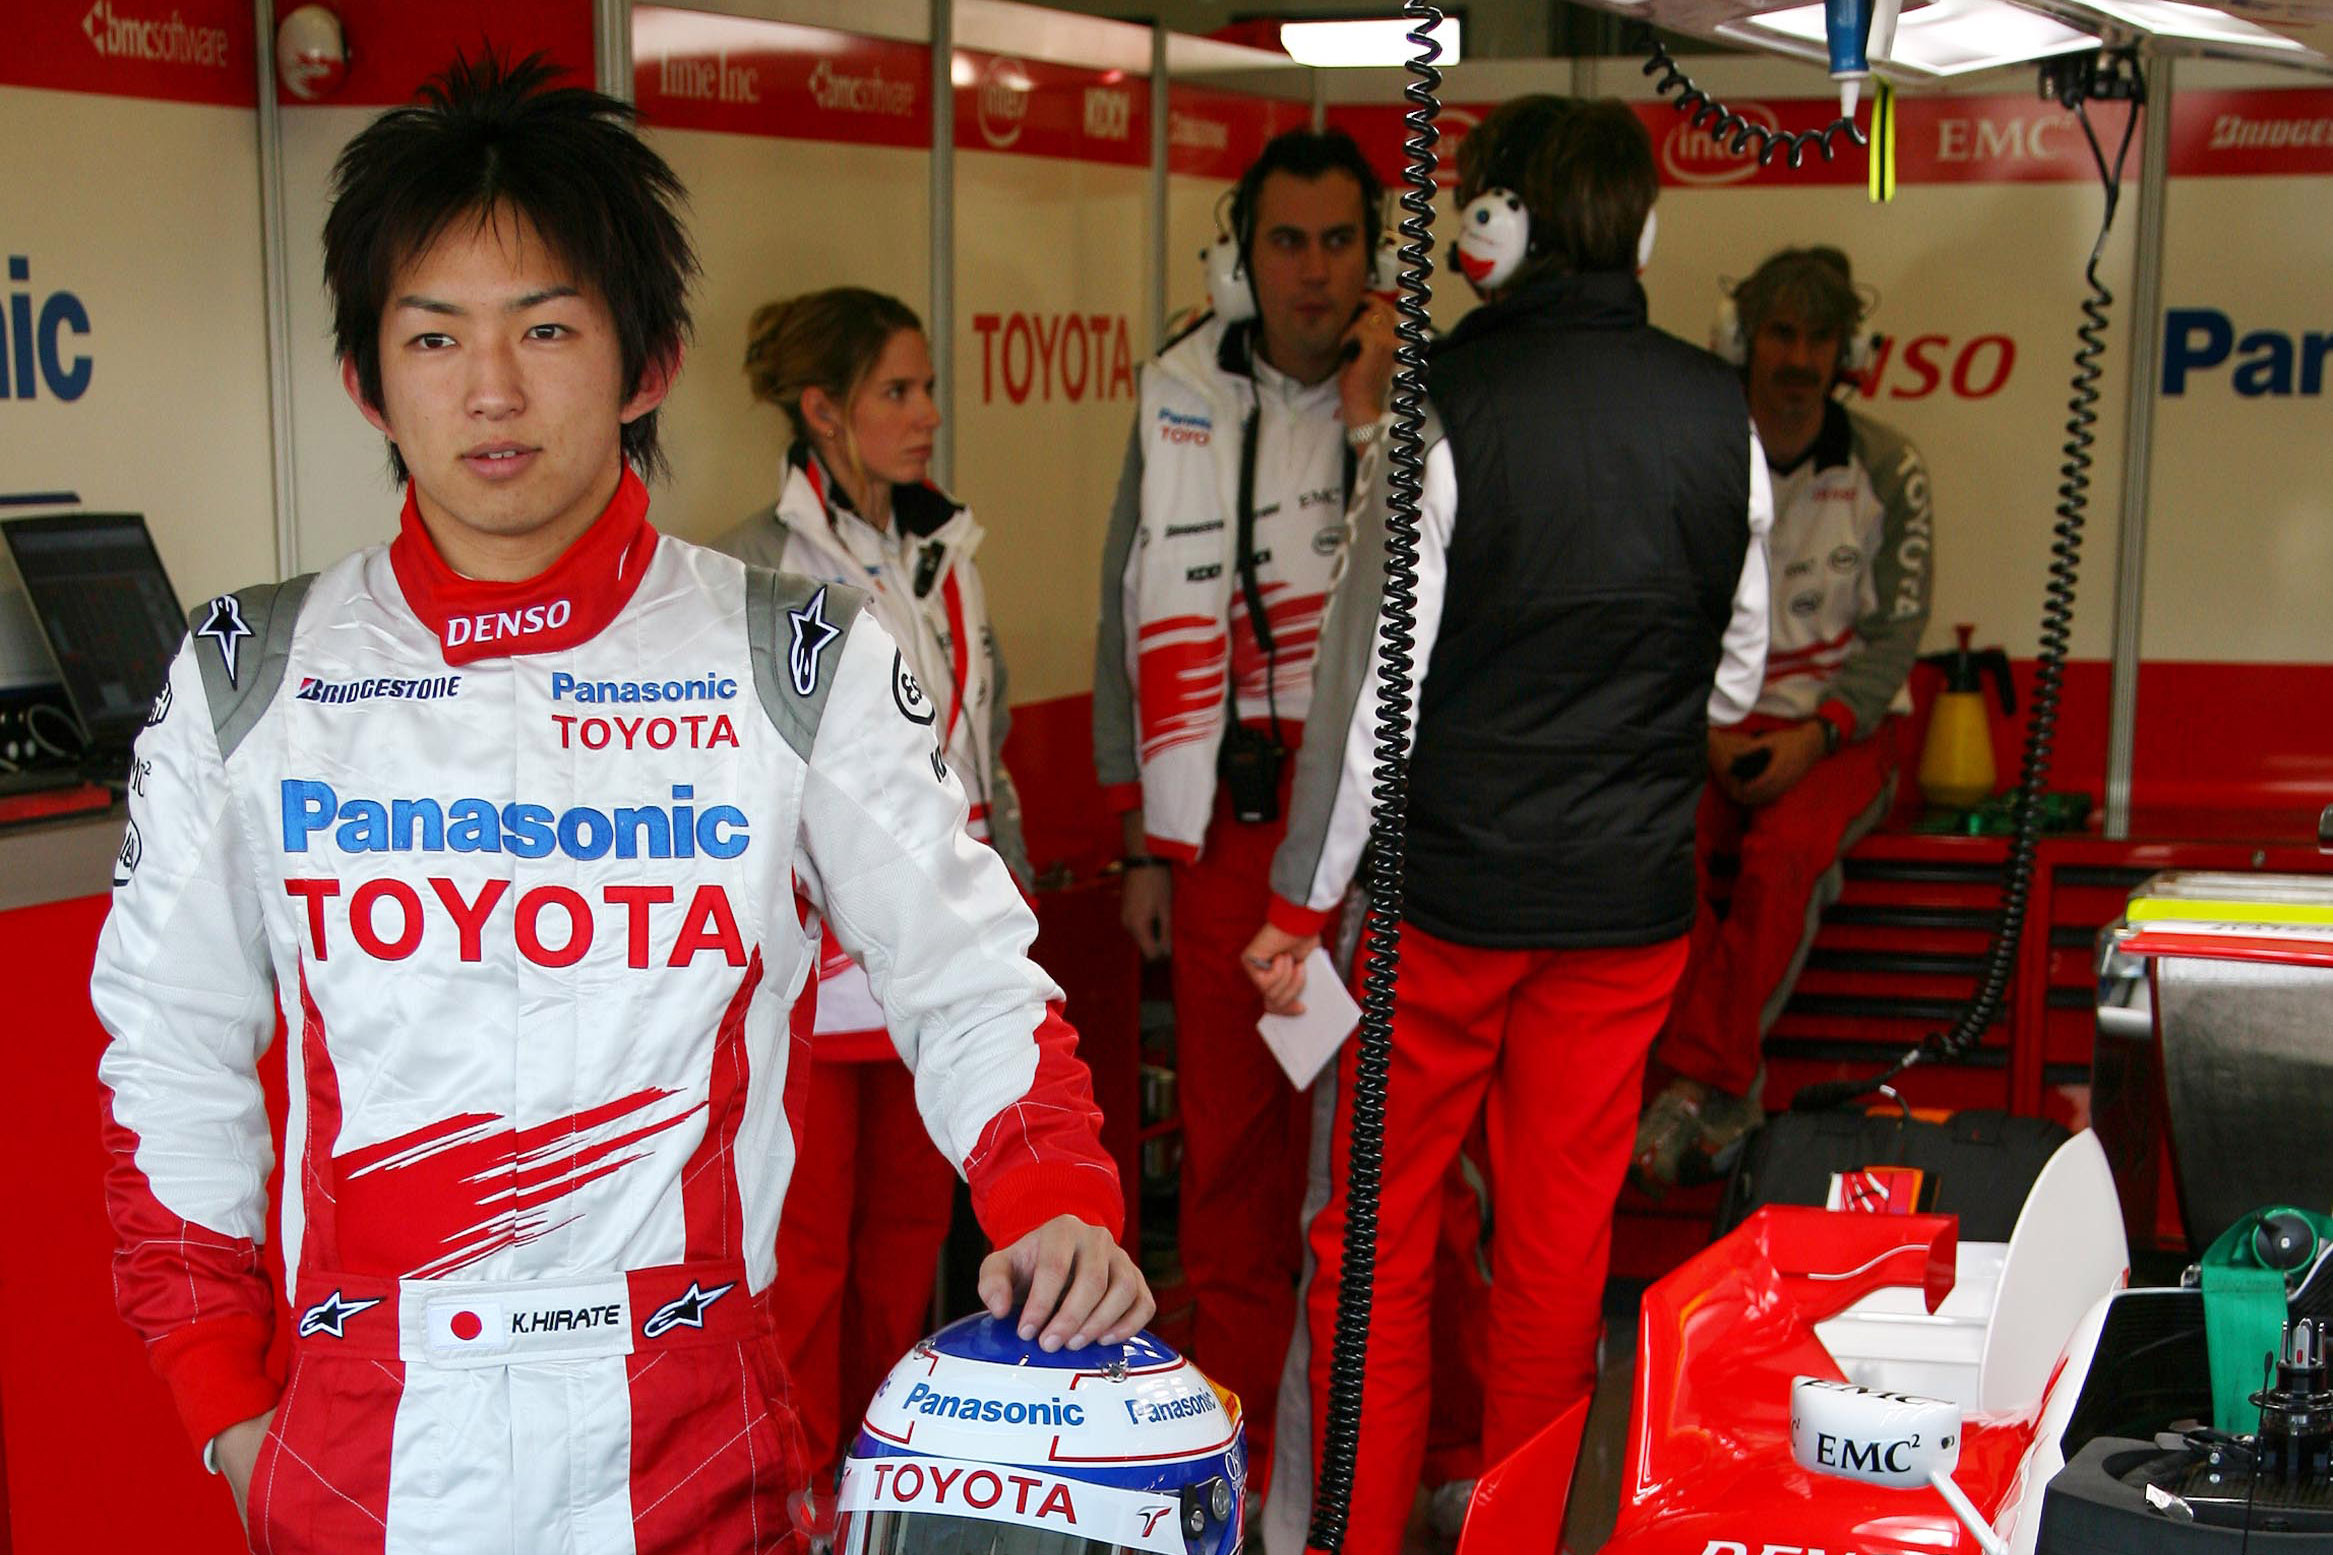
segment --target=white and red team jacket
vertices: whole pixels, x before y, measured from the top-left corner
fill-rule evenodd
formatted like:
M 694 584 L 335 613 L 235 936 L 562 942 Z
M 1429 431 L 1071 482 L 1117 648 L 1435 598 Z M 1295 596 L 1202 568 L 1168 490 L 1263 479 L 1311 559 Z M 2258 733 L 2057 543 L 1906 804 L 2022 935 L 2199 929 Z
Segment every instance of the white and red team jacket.
M 1231 701 L 1225 663 L 1236 680 L 1238 719 L 1266 727 L 1274 714 L 1291 748 L 1300 740 L 1311 703 L 1313 666 L 1332 581 L 1346 541 L 1347 445 L 1336 378 L 1306 387 L 1278 372 L 1251 349 L 1253 328 L 1208 316 L 1143 368 L 1137 414 L 1105 544 L 1094 696 L 1094 745 L 1098 778 L 1115 810 L 1143 809 L 1148 851 L 1185 862 L 1197 858 L 1214 806 L 1217 758 Z M 1256 414 L 1254 566 L 1274 645 L 1272 677 L 1241 593 L 1235 549 L 1244 430 Z
M 1772 535 L 1772 634 L 1757 715 L 1792 721 L 1818 716 L 1835 725 L 1844 741 L 1869 737 L 1889 714 L 1911 712 L 1908 679 L 1930 614 L 1935 556 L 1930 481 L 1919 451 L 1897 431 L 1832 401 L 1813 447 L 1788 470 L 1773 473 L 1776 514 Z
M 896 489 L 891 526 L 880 530 L 853 511 L 846 495 L 814 452 L 799 444 L 789 453 L 779 500 L 715 542 L 715 548 L 757 566 L 854 588 L 900 650 L 917 693 L 927 698 L 939 747 L 970 797 L 969 832 L 998 851 L 1025 892 L 1032 882 L 1016 789 L 1000 758 L 1010 724 L 1005 666 L 986 608 L 984 587 L 973 559 L 985 535 L 968 508 L 926 484 Z M 874 1060 L 891 1056 L 882 1009 L 863 970 L 854 963 L 830 930 L 824 938 L 814 1032 L 822 1057 Z
M 1121 1195 L 1057 989 L 1026 956 L 1036 922 L 998 857 L 968 835 L 966 791 L 933 742 L 934 708 L 856 592 L 756 569 L 649 528 L 645 488 L 628 471 L 608 511 L 551 571 L 520 585 L 463 580 L 438 559 L 408 497 L 400 535 L 309 578 L 220 597 L 200 610 L 138 744 L 128 830 L 91 986 L 109 1041 L 101 1065 L 118 1296 L 198 1442 L 279 1402 L 263 1367 L 275 1303 L 260 1266 L 271 1150 L 257 1065 L 280 1013 L 289 1033 L 282 1246 L 303 1343 L 365 1340 L 404 1360 L 388 1467 L 389 1529 L 440 1526 L 419 1548 L 493 1547 L 492 1528 L 459 1532 L 537 1452 L 569 1473 L 646 1474 L 655 1455 L 615 1373 L 577 1372 L 543 1404 L 496 1392 L 511 1438 L 426 1469 L 406 1462 L 497 1416 L 448 1350 L 475 1338 L 476 1316 L 440 1333 L 436 1294 L 612 1279 L 615 1304 L 652 1269 L 734 1267 L 741 1310 L 774 1280 L 776 1230 L 802 1124 L 793 1029 L 824 923 L 866 968 L 933 1139 L 969 1178 L 982 1226 L 1001 1245 L 1064 1212 L 1115 1228 Z M 711 1274 L 681 1303 L 630 1315 L 625 1350 L 719 1310 Z M 403 1313 L 369 1339 L 367 1303 Z

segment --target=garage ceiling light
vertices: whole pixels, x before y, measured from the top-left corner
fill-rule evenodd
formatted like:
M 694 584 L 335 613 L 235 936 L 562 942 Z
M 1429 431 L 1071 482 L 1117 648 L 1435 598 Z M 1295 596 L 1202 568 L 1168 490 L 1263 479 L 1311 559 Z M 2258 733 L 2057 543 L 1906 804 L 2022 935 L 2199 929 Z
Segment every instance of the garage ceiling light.
M 2305 57 L 2313 52 L 2297 40 L 2210 7 L 2171 0 L 2071 0 L 2063 9 L 2073 16 L 2117 23 L 2160 39 L 2171 39 L 2209 46 L 2228 46 L 2248 51 L 2267 51 Z
M 1903 9 L 1886 62 L 1874 62 L 1884 73 L 1944 78 L 2096 47 L 2099 39 L 2055 19 L 2000 0 L 1937 0 L 1931 4 Z M 1715 31 L 1735 41 L 1768 48 L 1781 47 L 1814 59 L 1826 59 L 1824 6 L 1813 4 L 1756 15 L 1720 25 Z
M 1402 19 L 1283 22 L 1280 32 L 1281 47 L 1299 63 L 1314 67 L 1398 67 L 1406 64 L 1415 52 L 1407 38 L 1411 25 Z M 1461 61 L 1461 23 L 1458 17 L 1445 15 L 1432 33 L 1443 51 L 1436 65 L 1444 69 Z

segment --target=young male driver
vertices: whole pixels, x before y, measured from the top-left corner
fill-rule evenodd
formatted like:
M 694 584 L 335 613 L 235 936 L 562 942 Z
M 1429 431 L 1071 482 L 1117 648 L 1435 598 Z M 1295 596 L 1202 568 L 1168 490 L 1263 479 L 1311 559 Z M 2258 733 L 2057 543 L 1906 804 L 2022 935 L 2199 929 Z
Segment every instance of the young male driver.
M 981 1269 L 983 1299 L 1049 1346 L 1130 1335 L 1153 1311 L 1140 1275 L 1112 1240 L 1121 1198 L 1056 990 L 1023 954 L 1036 926 L 998 858 L 965 836 L 966 797 L 934 747 L 926 700 L 858 599 L 658 536 L 640 475 L 658 466 L 655 413 L 680 365 L 693 254 L 673 212 L 683 191 L 610 100 L 495 61 L 455 65 L 417 105 L 383 115 L 342 153 L 324 239 L 344 381 L 407 487 L 398 536 L 315 575 L 219 597 L 200 609 L 138 747 L 146 772 L 92 984 L 111 1041 L 102 1062 L 119 1301 L 263 1546 L 276 1552 L 788 1549 L 800 1453 L 766 1312 L 778 1218 L 802 1122 L 793 1064 L 823 919 L 867 968 L 939 1145 L 966 1173 L 996 1252 Z M 274 1305 L 254 1245 L 265 1236 L 268 1128 L 256 1066 L 280 1006 L 290 1037 L 283 1236 L 295 1331 L 286 1381 L 263 1369 Z

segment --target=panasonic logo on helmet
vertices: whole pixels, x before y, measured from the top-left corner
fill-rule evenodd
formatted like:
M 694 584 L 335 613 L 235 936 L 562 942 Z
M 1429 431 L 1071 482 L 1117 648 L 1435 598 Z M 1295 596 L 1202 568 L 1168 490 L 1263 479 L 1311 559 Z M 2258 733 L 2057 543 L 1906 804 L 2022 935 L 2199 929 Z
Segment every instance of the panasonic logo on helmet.
M 1057 1397 L 1047 1401 L 1005 1401 L 947 1394 L 936 1391 L 926 1383 L 917 1382 L 903 1401 L 900 1407 L 926 1415 L 993 1423 L 1082 1426 L 1087 1422 L 1083 1404 L 1066 1403 Z
M 312 780 L 282 780 L 280 787 L 281 839 L 286 853 L 306 853 L 315 834 L 326 831 L 341 852 L 505 853 L 530 860 L 556 853 L 585 862 L 603 858 L 736 858 L 748 848 L 748 817 L 736 807 L 725 804 L 697 807 L 692 784 L 672 785 L 670 806 L 595 808 L 581 805 L 556 812 L 542 804 L 514 802 L 498 806 L 485 798 L 344 798 L 330 784 Z
M 554 672 L 551 684 L 551 698 L 555 701 L 570 699 L 580 703 L 675 702 L 734 699 L 739 692 L 736 679 L 712 674 L 685 680 L 580 680 L 566 672 Z

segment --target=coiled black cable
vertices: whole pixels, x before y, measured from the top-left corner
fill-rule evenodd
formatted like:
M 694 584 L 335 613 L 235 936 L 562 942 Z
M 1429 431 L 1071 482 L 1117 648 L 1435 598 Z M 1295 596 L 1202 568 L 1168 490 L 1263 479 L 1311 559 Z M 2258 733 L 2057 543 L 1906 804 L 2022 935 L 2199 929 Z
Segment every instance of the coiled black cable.
M 2041 808 L 2052 761 L 2065 664 L 2069 654 L 2091 470 L 2102 362 L 2113 295 L 2098 272 L 2119 203 L 2122 174 L 2145 95 L 2133 64 L 2136 92 L 2111 169 L 2089 118 L 2086 95 L 2070 99 L 2105 189 L 2102 220 L 2084 272 L 2091 292 L 2081 305 L 2084 321 L 2078 328 L 2053 542 L 2019 780 L 2015 793 L 2011 842 L 2005 869 L 2001 915 L 1979 972 L 1977 989 L 1948 1030 L 1932 1033 L 1885 1070 L 1869 1079 L 1821 1082 L 1801 1089 L 1793 1100 L 1793 1111 L 1825 1110 L 1863 1096 L 1920 1063 L 1957 1061 L 1971 1051 L 1998 1017 L 2016 969 L 2031 896 Z
M 1763 166 L 1778 155 L 1786 155 L 1789 168 L 1797 169 L 1809 147 L 1817 148 L 1826 162 L 1835 156 L 1835 140 L 1843 135 L 1853 146 L 1867 145 L 1867 136 L 1851 117 L 1841 116 L 1821 130 L 1781 131 L 1752 121 L 1698 87 L 1669 54 L 1648 24 L 1631 22 L 1630 42 L 1648 51 L 1643 74 L 1660 77 L 1654 85 L 1655 94 L 1666 99 L 1672 91 L 1679 93 L 1672 105 L 1696 130 L 1708 126 L 1712 137 L 1736 155 L 1756 145 L 1756 161 Z
M 1405 136 L 1396 360 L 1388 450 L 1388 562 L 1381 617 L 1375 758 L 1356 1079 L 1347 1103 L 1351 1120 L 1344 1239 L 1323 1438 L 1308 1545 L 1317 1551 L 1342 1551 L 1357 1462 L 1372 1299 L 1395 988 L 1402 917 L 1410 727 L 1413 713 L 1420 520 L 1424 465 L 1424 374 L 1433 264 L 1432 241 L 1441 50 L 1431 34 L 1443 13 L 1423 0 L 1408 0 L 1403 13 L 1412 22 Z

